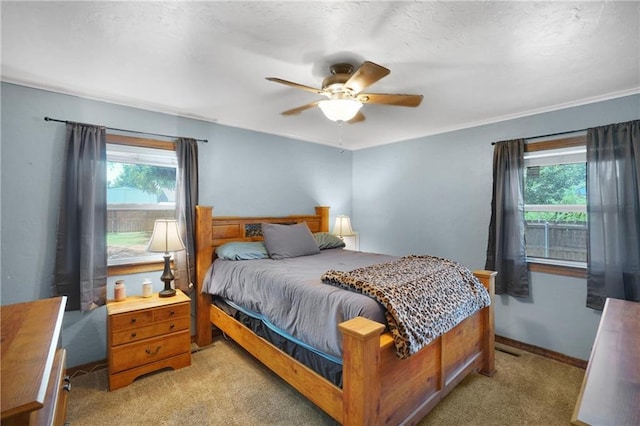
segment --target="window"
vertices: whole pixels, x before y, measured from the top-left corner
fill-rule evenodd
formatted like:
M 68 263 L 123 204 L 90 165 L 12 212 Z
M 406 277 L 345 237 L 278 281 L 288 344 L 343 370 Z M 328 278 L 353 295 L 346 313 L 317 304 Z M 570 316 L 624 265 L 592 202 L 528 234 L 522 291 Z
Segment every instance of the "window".
M 158 141 L 164 148 L 153 148 L 146 144 L 138 144 L 145 139 L 119 137 L 114 135 L 107 135 L 107 233 L 108 265 L 127 265 L 147 262 L 162 261 L 161 254 L 146 252 L 146 247 L 152 232 L 155 219 L 175 219 L 175 198 L 177 159 L 172 144 Z M 129 139 L 125 145 L 121 144 L 124 139 Z
M 586 148 L 583 137 L 564 140 L 548 141 L 528 145 L 525 154 L 525 187 L 524 192 L 526 232 L 526 251 L 528 261 L 572 267 L 586 268 L 587 252 L 586 165 Z

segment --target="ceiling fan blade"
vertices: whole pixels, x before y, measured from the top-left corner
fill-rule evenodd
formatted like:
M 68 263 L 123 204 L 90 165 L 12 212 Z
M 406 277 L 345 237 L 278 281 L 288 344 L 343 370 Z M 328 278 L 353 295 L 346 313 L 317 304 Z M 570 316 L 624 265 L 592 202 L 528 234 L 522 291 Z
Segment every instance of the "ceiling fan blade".
M 318 103 L 320 101 L 317 101 L 301 106 L 285 111 L 280 114 L 284 115 L 296 115 L 308 109 L 315 107 Z
M 350 120 L 346 123 L 353 124 L 360 122 L 365 121 L 365 116 L 360 111 Z
M 321 89 L 318 89 L 308 86 L 292 82 L 278 78 L 272 77 L 267 77 L 266 79 L 270 81 L 279 83 L 292 87 L 300 89 L 321 95 L 325 94 L 324 93 Z
M 389 74 L 390 70 L 372 62 L 365 61 L 353 74 L 344 85 L 355 93 L 359 93 L 363 90 L 379 80 Z
M 365 93 L 357 96 L 357 98 L 361 103 L 378 104 L 411 107 L 415 107 L 419 106 L 423 98 L 423 95 L 394 94 L 385 94 Z

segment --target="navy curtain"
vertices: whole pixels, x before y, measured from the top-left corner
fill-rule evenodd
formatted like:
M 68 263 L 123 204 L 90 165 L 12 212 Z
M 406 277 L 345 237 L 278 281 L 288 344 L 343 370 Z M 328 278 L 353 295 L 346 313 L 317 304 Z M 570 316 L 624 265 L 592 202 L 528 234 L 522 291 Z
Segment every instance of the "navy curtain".
M 615 124 L 589 129 L 587 133 L 587 183 L 588 233 L 589 237 L 588 250 L 588 268 L 587 307 L 602 310 L 607 297 L 636 301 L 640 301 L 640 119 L 631 122 Z
M 493 190 L 491 206 L 492 211 L 489 229 L 489 234 L 485 269 L 498 272 L 495 282 L 495 294 L 507 294 L 517 297 L 529 297 L 529 284 L 525 248 L 524 191 L 524 139 L 517 140 L 497 142 L 494 146 L 493 167 Z
M 76 123 L 67 123 L 66 128 L 66 152 L 63 176 L 63 187 L 58 219 L 55 278 L 54 279 L 54 296 L 67 295 L 66 309 L 87 311 L 106 304 L 107 259 L 106 232 L 107 227 L 106 166 L 106 128 Z

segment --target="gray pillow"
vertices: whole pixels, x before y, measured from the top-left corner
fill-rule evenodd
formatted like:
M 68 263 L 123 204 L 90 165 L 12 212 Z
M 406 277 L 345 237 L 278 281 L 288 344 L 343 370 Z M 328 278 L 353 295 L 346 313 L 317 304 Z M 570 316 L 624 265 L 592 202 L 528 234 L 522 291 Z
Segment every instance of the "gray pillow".
M 334 235 L 327 232 L 321 232 L 315 233 L 313 235 L 320 250 L 328 249 L 345 247 L 345 242 L 337 236 Z
M 270 257 L 273 259 L 282 259 L 317 254 L 321 252 L 306 222 L 297 224 L 291 225 L 284 225 L 265 223 L 261 224 L 265 244 Z

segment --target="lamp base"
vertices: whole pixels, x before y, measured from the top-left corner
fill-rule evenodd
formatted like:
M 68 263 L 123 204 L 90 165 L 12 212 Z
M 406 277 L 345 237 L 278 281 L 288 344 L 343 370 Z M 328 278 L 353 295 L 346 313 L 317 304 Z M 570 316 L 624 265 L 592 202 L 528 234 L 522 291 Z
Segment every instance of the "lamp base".
M 171 286 L 171 282 L 175 279 L 173 275 L 170 268 L 170 257 L 169 253 L 165 253 L 163 257 L 164 257 L 164 270 L 161 279 L 164 283 L 164 289 L 159 292 L 159 297 L 168 297 L 175 296 L 176 292 Z
M 176 290 L 174 289 L 165 289 L 159 292 L 159 297 L 171 297 L 176 295 Z

